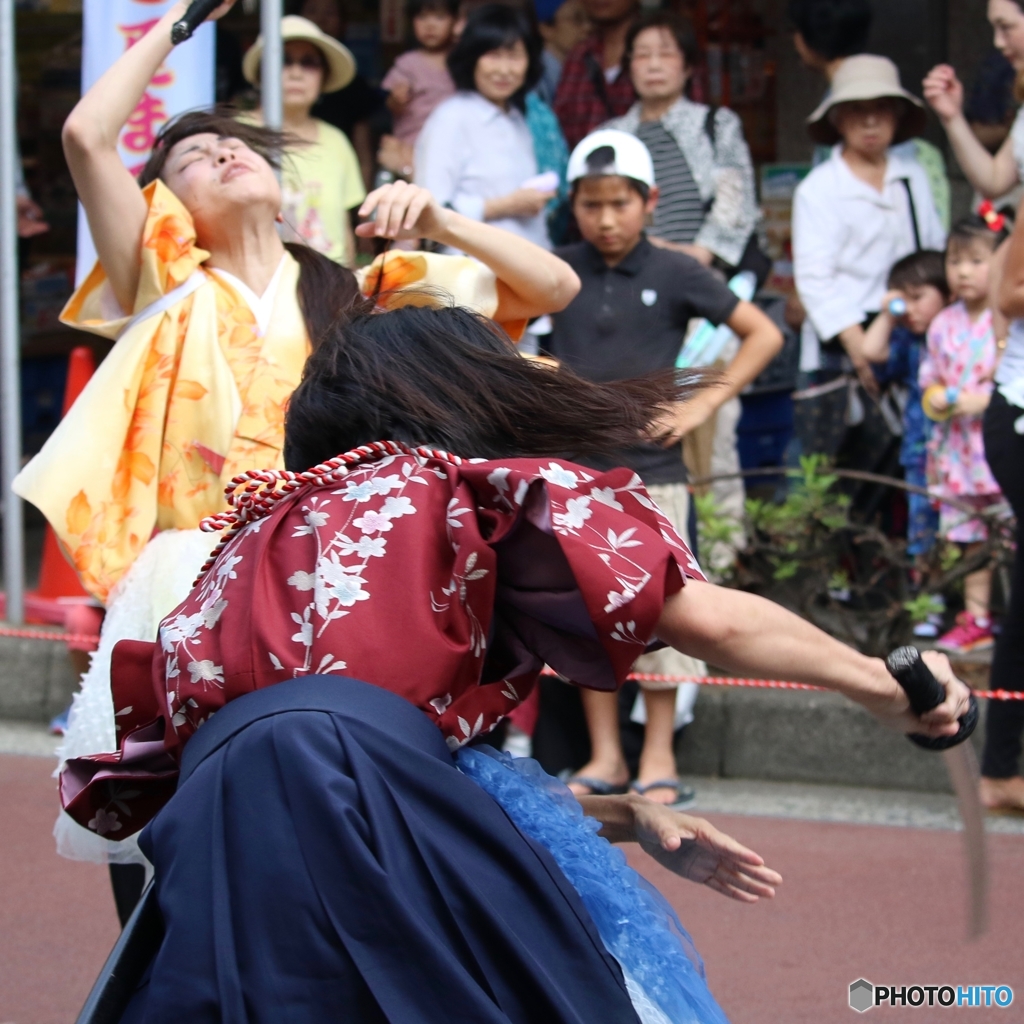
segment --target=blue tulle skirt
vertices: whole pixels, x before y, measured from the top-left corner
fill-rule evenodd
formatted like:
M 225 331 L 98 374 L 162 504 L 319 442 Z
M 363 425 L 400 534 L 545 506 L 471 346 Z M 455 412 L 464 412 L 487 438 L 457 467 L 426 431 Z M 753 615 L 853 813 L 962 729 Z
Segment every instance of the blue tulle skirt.
M 675 912 L 658 890 L 629 867 L 623 852 L 598 835 L 600 824 L 587 816 L 566 786 L 546 773 L 534 759 L 512 757 L 488 747 L 459 750 L 456 760 L 459 768 L 472 778 L 502 806 L 521 832 L 546 848 L 579 894 L 607 949 L 621 965 L 635 1007 L 646 1022 L 657 1018 L 651 1004 L 672 1024 L 725 1024 L 726 1018 L 708 989 L 702 960 Z
M 725 1020 L 704 985 L 700 961 L 668 906 L 644 885 L 560 786 L 533 763 L 468 749 L 453 759 L 435 725 L 416 708 L 387 691 L 354 680 L 316 677 L 276 685 L 231 702 L 208 721 L 186 746 L 178 792 L 139 838 L 151 862 L 166 936 L 122 1020 L 130 1024 L 319 1024 L 335 1020 L 353 1024 L 638 1024 L 710 1024 Z

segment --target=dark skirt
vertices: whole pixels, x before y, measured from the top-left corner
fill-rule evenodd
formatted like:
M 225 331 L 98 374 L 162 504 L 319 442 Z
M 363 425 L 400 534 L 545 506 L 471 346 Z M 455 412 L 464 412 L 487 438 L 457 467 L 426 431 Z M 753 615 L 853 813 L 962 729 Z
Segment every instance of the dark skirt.
M 177 794 L 140 836 L 140 845 L 155 866 L 158 897 L 166 931 L 161 947 L 122 1020 L 127 1024 L 220 1024 L 361 1022 L 493 1024 L 638 1024 L 616 959 L 607 953 L 585 908 L 547 850 L 521 834 L 494 800 L 457 769 L 437 727 L 420 710 L 383 689 L 349 679 L 315 677 L 276 685 L 231 702 L 208 721 L 186 746 Z

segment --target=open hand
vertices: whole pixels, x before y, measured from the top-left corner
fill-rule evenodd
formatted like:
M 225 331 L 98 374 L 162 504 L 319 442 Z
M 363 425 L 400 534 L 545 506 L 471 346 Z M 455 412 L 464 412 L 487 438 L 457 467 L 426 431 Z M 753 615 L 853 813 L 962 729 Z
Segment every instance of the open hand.
M 944 124 L 953 120 L 962 113 L 964 101 L 964 89 L 952 66 L 943 63 L 932 69 L 923 81 L 923 93 L 926 100 Z
M 690 816 L 649 801 L 636 805 L 635 814 L 636 838 L 643 849 L 659 863 L 675 874 L 741 902 L 754 903 L 761 898 L 772 898 L 783 877 L 767 867 L 761 857 L 703 819 Z
M 425 238 L 439 240 L 438 236 L 443 232 L 450 212 L 440 206 L 428 190 L 404 181 L 398 181 L 374 190 L 367 196 L 358 212 L 360 217 L 367 218 L 376 213 L 375 219 L 359 225 L 355 230 L 356 235 L 367 238 L 371 237 L 394 239 Z

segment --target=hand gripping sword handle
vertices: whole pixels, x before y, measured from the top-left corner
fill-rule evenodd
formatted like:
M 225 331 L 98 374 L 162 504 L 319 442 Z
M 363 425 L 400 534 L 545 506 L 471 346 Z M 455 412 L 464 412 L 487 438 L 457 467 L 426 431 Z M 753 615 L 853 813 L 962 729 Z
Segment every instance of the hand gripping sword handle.
M 912 711 L 917 715 L 921 715 L 940 705 L 945 698 L 945 690 L 926 665 L 917 649 L 911 646 L 904 646 L 893 651 L 886 660 L 887 668 L 907 694 Z M 924 749 L 938 751 L 947 749 L 963 742 L 973 733 L 978 721 L 978 707 L 976 699 L 972 693 L 968 710 L 961 718 L 959 731 L 953 736 L 933 737 L 917 734 L 909 734 L 909 739 Z

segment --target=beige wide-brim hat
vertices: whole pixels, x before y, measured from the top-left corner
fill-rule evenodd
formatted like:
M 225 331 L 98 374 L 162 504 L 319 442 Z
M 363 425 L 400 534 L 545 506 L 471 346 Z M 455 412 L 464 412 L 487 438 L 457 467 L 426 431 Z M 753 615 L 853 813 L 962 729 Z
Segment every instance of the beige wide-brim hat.
M 809 134 L 816 143 L 831 145 L 837 143 L 841 137 L 829 117 L 830 112 L 839 104 L 885 98 L 893 98 L 903 101 L 904 110 L 896 129 L 894 144 L 919 136 L 925 130 L 926 114 L 923 102 L 902 87 L 896 65 L 889 58 L 873 55 L 856 55 L 844 60 L 835 74 L 829 94 L 807 120 Z
M 321 89 L 324 94 L 342 89 L 352 81 L 356 72 L 356 61 L 348 48 L 322 31 L 312 22 L 300 16 L 290 15 L 282 18 L 281 29 L 283 42 L 304 41 L 317 47 L 323 55 L 327 65 L 327 69 Z M 259 87 L 260 69 L 263 46 L 262 35 L 256 41 L 244 55 L 242 66 L 244 76 L 250 84 Z

